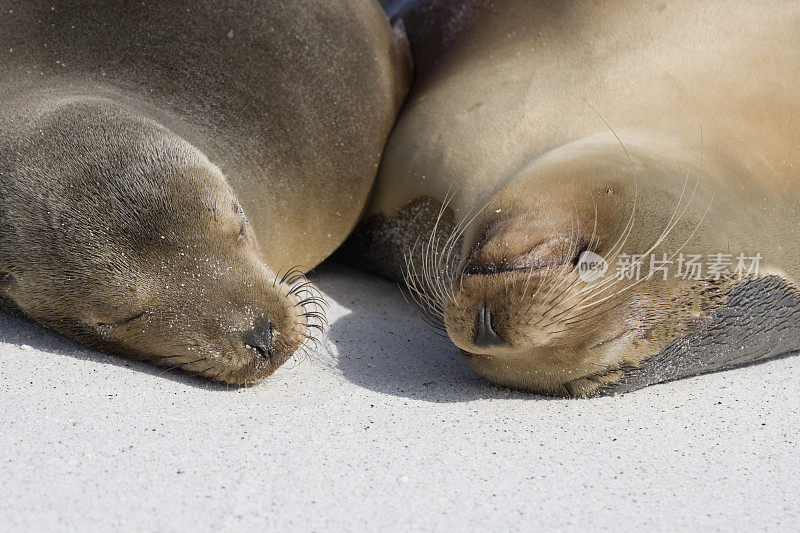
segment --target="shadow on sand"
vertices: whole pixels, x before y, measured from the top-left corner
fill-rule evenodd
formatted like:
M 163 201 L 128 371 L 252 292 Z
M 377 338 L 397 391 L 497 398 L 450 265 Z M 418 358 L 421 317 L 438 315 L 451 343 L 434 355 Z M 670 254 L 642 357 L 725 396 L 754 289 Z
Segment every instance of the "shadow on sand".
M 479 399 L 542 399 L 543 397 L 513 391 L 495 386 L 470 370 L 461 358 L 456 347 L 447 338 L 442 337 L 421 319 L 412 305 L 405 300 L 399 287 L 393 282 L 338 264 L 324 263 L 311 278 L 334 305 L 338 304 L 352 312 L 332 321 L 327 334 L 328 340 L 337 347 L 336 366 L 346 379 L 357 385 L 377 392 L 418 400 L 441 403 L 466 402 Z
M 100 365 L 112 365 L 126 368 L 200 389 L 212 391 L 231 389 L 233 387 L 195 377 L 180 370 L 154 366 L 150 364 L 103 353 L 86 348 L 77 342 L 24 318 L 0 312 L 0 343 L 31 346 L 35 350 L 73 358 L 84 361 L 92 361 Z M 31 357 L 37 357 L 36 351 L 31 351 Z
M 417 400 L 441 403 L 466 402 L 479 399 L 539 399 L 543 397 L 517 392 L 495 386 L 471 371 L 462 360 L 455 346 L 424 323 L 412 305 L 408 303 L 395 283 L 339 264 L 325 263 L 310 277 L 335 305 L 340 305 L 351 312 L 332 321 L 326 336 L 335 349 L 333 364 L 349 382 L 376 392 Z M 195 377 L 176 369 L 168 369 L 91 350 L 70 339 L 17 316 L 0 313 L 0 342 L 18 345 L 28 345 L 36 350 L 105 365 L 115 365 L 209 391 L 231 390 L 237 388 Z

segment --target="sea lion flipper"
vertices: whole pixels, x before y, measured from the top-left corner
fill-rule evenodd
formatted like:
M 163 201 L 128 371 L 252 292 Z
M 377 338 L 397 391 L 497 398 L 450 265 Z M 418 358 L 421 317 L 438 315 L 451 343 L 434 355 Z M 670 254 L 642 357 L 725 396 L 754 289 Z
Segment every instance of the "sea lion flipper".
M 703 324 L 671 342 L 659 353 L 645 360 L 640 366 L 625 373 L 620 382 L 599 390 L 599 394 L 629 392 L 649 385 L 717 371 L 730 369 L 776 358 L 796 352 L 800 347 L 800 291 L 794 284 L 782 277 L 771 275 L 734 283 L 726 290 L 719 306 L 711 311 L 709 319 Z

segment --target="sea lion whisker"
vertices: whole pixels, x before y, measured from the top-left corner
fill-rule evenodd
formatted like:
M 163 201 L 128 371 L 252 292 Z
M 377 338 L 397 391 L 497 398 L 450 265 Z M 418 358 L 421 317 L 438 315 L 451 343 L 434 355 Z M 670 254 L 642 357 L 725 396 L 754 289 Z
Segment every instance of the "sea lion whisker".
M 566 303 L 574 298 L 578 298 L 578 303 L 584 302 L 598 294 L 604 292 L 605 288 L 610 285 L 615 285 L 620 281 L 618 276 L 614 276 L 602 280 L 602 281 L 589 284 L 575 292 L 573 295 L 562 303 Z
M 569 280 L 569 276 L 563 275 L 557 283 L 553 283 L 547 293 L 542 297 L 537 299 L 539 304 L 536 310 L 536 313 L 546 305 L 551 306 L 542 315 L 542 319 L 558 304 L 557 300 L 563 296 L 579 279 L 579 278 L 574 279 L 571 283 L 560 292 L 554 296 L 552 296 L 556 290 Z
M 459 240 L 476 218 L 482 214 L 491 203 L 486 203 L 473 214 L 468 211 L 464 216 L 459 224 L 453 232 L 448 240 L 449 246 L 448 261 L 450 265 L 453 262 L 449 260 L 454 249 Z
M 537 298 L 544 287 L 548 287 L 548 283 L 550 282 L 550 278 L 555 275 L 555 271 L 551 268 L 544 269 L 544 275 L 540 281 L 535 292 L 530 296 L 529 303 L 525 311 L 525 314 L 530 313 L 534 305 L 538 304 L 541 305 L 541 301 Z
M 317 302 L 322 303 L 328 305 L 329 303 L 328 301 L 320 292 L 312 290 L 310 287 L 307 291 L 309 295 L 302 298 L 297 301 L 300 302 Z
M 586 294 L 582 295 L 581 304 L 585 304 L 591 301 L 595 298 L 610 290 L 612 290 L 620 284 L 626 281 L 625 279 L 618 275 L 606 279 L 599 283 L 594 284 Z M 635 281 L 643 281 L 648 278 L 641 278 Z
M 443 258 L 443 252 L 447 241 L 445 241 L 445 246 L 433 246 L 440 241 L 437 235 L 441 221 L 448 206 L 456 194 L 449 196 L 445 196 L 445 200 L 442 204 L 428 242 L 425 255 L 424 253 L 426 270 L 426 274 L 431 277 L 434 282 L 433 290 L 440 300 L 445 297 L 445 289 L 441 266 Z M 431 253 L 439 257 L 435 260 L 431 259 Z M 429 260 L 431 263 L 427 264 Z
M 289 294 L 288 296 L 293 296 L 295 300 L 294 306 L 303 306 L 309 304 L 313 304 L 323 308 L 329 308 L 329 303 L 319 292 L 315 291 L 310 287 L 306 287 L 297 291 L 293 294 Z
M 573 216 L 571 220 L 571 225 L 570 242 L 568 256 L 571 257 L 575 255 L 578 249 L 579 240 L 576 236 L 576 220 L 580 222 L 580 217 L 577 212 L 577 208 L 573 199 Z M 555 291 L 568 281 L 569 277 L 564 274 L 558 282 L 553 284 L 546 294 L 539 301 L 539 306 L 537 310 L 542 308 Z M 542 319 L 552 309 L 558 304 L 554 301 L 563 294 L 569 288 L 567 288 L 555 298 L 546 305 L 553 305 L 543 314 Z
M 710 207 L 712 201 L 713 203 L 714 195 L 709 202 L 704 213 L 687 240 L 670 256 L 670 260 L 676 256 L 689 242 L 699 228 L 706 216 Z M 618 277 L 615 278 L 609 278 L 609 280 L 604 280 L 605 286 L 602 290 L 596 291 L 583 300 L 587 301 L 601 294 L 621 281 Z M 634 283 L 598 302 L 593 302 L 583 307 L 590 307 L 596 303 L 604 301 L 605 299 L 614 297 L 643 281 L 647 281 L 651 277 L 646 277 L 638 280 Z
M 634 194 L 633 203 L 630 216 L 624 228 L 615 244 L 608 252 L 606 261 L 609 263 L 613 262 L 624 248 L 627 241 L 630 236 L 635 225 L 635 218 L 638 201 L 638 177 L 634 175 Z
M 714 194 L 706 207 L 706 209 L 687 240 L 668 258 L 672 260 L 690 241 L 700 227 L 708 212 L 715 196 Z M 585 299 L 587 300 L 605 292 L 610 287 L 612 287 L 621 280 L 620 279 L 610 278 L 612 280 L 616 280 L 608 284 L 601 290 L 596 291 Z M 644 254 L 645 256 L 653 251 L 658 244 L 658 243 L 652 246 L 649 251 Z M 645 277 L 633 284 L 634 285 L 638 284 L 638 282 L 650 279 L 649 277 Z M 620 291 L 611 296 L 615 296 L 624 291 Z M 679 219 L 681 219 L 685 210 L 680 215 Z M 690 198 L 693 198 L 694 192 Z M 671 231 L 672 227 L 668 230 Z
M 701 125 L 700 134 L 701 147 L 700 162 L 698 168 L 697 177 L 692 193 L 678 219 L 682 219 L 692 202 L 696 194 L 703 171 L 705 151 L 704 150 L 704 143 L 702 131 L 702 127 Z M 686 183 L 688 180 L 691 169 L 691 163 L 690 161 L 687 170 Z M 677 252 L 671 257 L 674 257 L 679 252 Z M 695 230 L 699 227 L 699 223 Z M 694 235 L 694 230 L 691 234 Z M 706 217 L 704 213 L 703 218 Z M 681 196 L 683 196 L 683 192 Z M 712 199 L 713 201 L 713 194 Z
M 405 269 L 404 270 L 404 280 L 407 286 L 412 287 L 416 290 L 418 290 L 420 285 L 423 281 L 417 271 L 416 262 L 412 259 L 420 239 L 417 238 L 408 254 L 404 254 Z M 424 249 L 422 253 L 424 257 Z
M 412 255 L 405 255 L 406 268 L 405 273 L 407 287 L 410 289 L 410 293 L 415 302 L 428 314 L 434 316 L 443 316 L 444 310 L 441 295 L 434 290 L 430 288 L 430 282 L 424 273 L 422 277 L 417 274 L 415 262 L 412 259 Z M 423 267 L 425 263 L 423 260 Z
M 300 272 L 301 273 L 296 273 L 289 278 L 284 282 L 288 285 L 293 285 L 297 282 L 301 280 L 304 282 L 308 281 L 307 280 L 306 276 L 304 274 Z
M 281 280 L 279 283 L 279 277 L 282 275 L 280 274 L 283 269 L 283 267 L 281 267 L 274 275 L 273 284 L 273 288 L 274 288 L 279 284 L 283 282 Z
M 689 207 L 696 191 L 700 176 L 700 172 L 698 172 L 698 179 L 696 182 L 694 191 L 681 212 L 680 210 L 682 202 L 688 182 L 691 170 L 691 161 L 689 164 L 680 197 L 679 197 L 674 210 L 667 224 L 661 234 L 651 246 L 648 250 L 644 252 L 643 256 L 648 256 L 663 242 L 682 219 Z
M 630 154 L 620 138 L 611 126 L 610 124 L 596 108 L 583 96 L 582 99 L 598 116 L 605 124 L 619 143 L 628 158 L 629 162 L 633 162 Z
M 623 232 L 624 238 L 616 253 L 609 256 L 606 263 L 612 263 L 618 257 L 632 232 L 635 216 L 636 205 L 638 194 L 638 185 L 635 191 L 634 204 L 628 224 Z M 609 287 L 613 286 L 622 281 L 621 276 L 613 276 L 590 286 L 590 295 L 584 299 L 592 298 L 598 294 L 606 291 Z M 637 260 L 632 260 L 632 266 L 640 266 L 642 263 L 642 258 Z M 647 254 L 642 254 L 643 257 Z
M 287 294 L 291 295 L 295 295 L 299 293 L 299 292 L 303 290 L 307 290 L 311 293 L 313 293 L 313 289 L 309 288 L 313 286 L 311 281 L 308 281 L 307 279 L 301 283 L 292 286 L 292 287 Z
M 613 298 L 622 293 L 636 286 L 645 281 L 649 281 L 650 277 L 646 277 L 638 280 L 621 289 L 615 293 L 605 297 L 598 301 L 582 306 L 577 309 L 583 309 L 590 306 L 595 305 L 611 298 Z
M 296 306 L 303 307 L 307 305 L 315 305 L 322 309 L 330 309 L 330 303 L 317 292 L 305 288 L 292 295 L 298 298 L 294 305 Z
M 308 296 L 298 301 L 298 305 L 305 305 L 311 303 L 322 306 L 329 306 L 330 304 L 327 299 L 321 296 Z
M 416 271 L 416 266 L 410 256 L 405 256 L 406 268 L 404 275 L 406 285 L 410 291 L 410 293 L 416 304 L 427 311 L 428 313 L 430 297 L 421 290 L 419 286 L 420 279 Z
M 633 227 L 635 217 L 636 203 L 636 198 L 634 198 L 634 204 L 625 226 L 616 241 L 607 254 L 609 262 L 610 262 L 617 252 L 617 248 L 622 249 L 624 245 L 624 243 Z
M 288 269 L 283 275 L 280 279 L 280 284 L 284 284 L 286 282 L 287 278 L 291 276 L 294 273 L 299 272 L 299 269 L 295 266 L 289 268 Z
M 460 237 L 468 225 L 467 218 L 471 215 L 468 211 L 454 227 L 445 241 L 442 247 L 442 252 L 440 260 L 444 262 L 445 278 L 444 282 L 448 282 L 452 279 L 454 266 L 452 259 L 452 253 Z M 455 192 L 448 200 L 447 198 L 440 215 L 441 217 L 444 212 L 444 207 L 448 206 L 455 196 Z M 446 294 L 448 287 L 444 286 Z M 447 296 L 453 296 L 449 292 Z
M 416 277 L 416 265 L 412 264 L 414 267 L 415 280 L 419 279 L 420 284 L 415 286 L 426 293 L 426 297 L 433 299 L 438 297 L 436 286 L 433 284 L 434 280 L 430 274 L 431 264 L 431 254 L 439 224 L 446 205 L 449 201 L 447 194 L 436 218 L 433 228 L 430 233 L 422 248 L 421 257 L 421 277 Z M 413 261 L 413 249 L 412 256 L 407 259 Z
M 690 242 L 702 224 L 710 209 L 711 205 L 716 197 L 716 192 L 714 192 L 711 197 L 702 216 L 689 236 L 684 242 L 669 258 L 671 260 Z M 704 161 L 704 142 L 702 130 L 702 125 L 700 132 L 701 148 L 701 159 L 698 174 L 698 178 L 695 184 L 695 192 L 693 192 L 692 197 L 693 198 L 698 186 L 701 175 L 702 177 L 702 172 Z
M 414 311 L 423 322 L 437 332 L 437 334 L 441 331 L 445 331 L 440 318 L 443 315 L 432 315 L 426 311 L 427 308 L 419 304 L 420 303 L 413 304 L 409 301 L 406 295 L 406 291 L 401 289 L 401 293 L 406 302 L 411 306 Z M 409 293 L 413 300 L 414 295 Z
M 551 311 L 558 305 L 563 302 L 560 301 L 563 296 L 568 293 L 571 288 L 580 281 L 580 277 L 574 277 L 576 278 L 555 297 L 549 302 L 550 307 L 543 313 L 541 315 L 541 320 L 548 316 Z
M 683 244 L 670 256 L 670 260 L 680 253 L 683 249 L 692 239 L 703 222 L 709 211 L 712 203 L 717 195 L 714 192 L 711 198 L 708 203 L 704 212 L 697 224 L 689 236 Z
M 328 322 L 327 318 L 323 314 L 315 312 L 305 312 L 307 313 L 302 313 L 301 316 L 304 316 L 308 318 L 311 318 L 319 320 L 322 322 L 327 325 L 329 323 Z
M 551 317 L 553 320 L 557 320 L 561 316 L 568 313 L 575 307 L 585 300 L 581 298 L 577 300 L 575 304 L 562 310 Z M 575 298 L 579 298 L 579 297 L 577 292 L 568 298 L 558 303 L 563 305 Z M 568 290 L 578 282 L 580 278 L 577 278 L 566 290 Z

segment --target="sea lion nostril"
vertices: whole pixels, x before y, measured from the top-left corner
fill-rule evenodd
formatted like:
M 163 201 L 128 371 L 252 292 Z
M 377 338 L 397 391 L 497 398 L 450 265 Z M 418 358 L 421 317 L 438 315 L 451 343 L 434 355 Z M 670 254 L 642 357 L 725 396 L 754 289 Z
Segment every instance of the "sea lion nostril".
M 271 359 L 274 355 L 273 328 L 268 320 L 263 320 L 255 324 L 254 328 L 245 335 L 244 341 L 245 345 L 257 353 L 262 357 L 266 359 Z
M 577 250 L 573 257 L 571 261 L 573 267 L 577 267 L 580 262 L 581 258 L 585 252 L 592 251 L 590 247 L 590 243 L 587 241 L 583 241 L 578 244 Z
M 476 317 L 475 336 L 474 344 L 479 347 L 485 347 L 500 346 L 505 344 L 505 340 L 497 334 L 495 330 L 496 326 L 493 320 L 490 308 L 484 303 L 479 309 Z

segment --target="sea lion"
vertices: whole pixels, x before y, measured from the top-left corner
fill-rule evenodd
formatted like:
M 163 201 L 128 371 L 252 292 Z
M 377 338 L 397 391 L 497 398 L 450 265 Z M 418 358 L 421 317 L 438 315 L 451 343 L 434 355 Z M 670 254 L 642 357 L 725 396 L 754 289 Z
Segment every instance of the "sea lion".
M 7 307 L 94 348 L 148 360 L 233 384 L 251 383 L 268 375 L 295 351 L 324 317 L 312 307 L 320 301 L 299 277 L 343 242 L 361 214 L 376 173 L 379 157 L 406 88 L 392 30 L 379 4 L 373 0 L 269 0 L 137 2 L 75 1 L 57 3 L 28 0 L 0 4 L 0 301 Z
M 800 349 L 800 295 L 798 291 L 800 200 L 800 2 L 663 0 L 627 2 L 505 0 L 469 1 L 394 2 L 393 15 L 403 17 L 417 62 L 417 78 L 387 146 L 366 220 L 347 246 L 347 254 L 385 274 L 404 278 L 421 303 L 446 331 L 470 367 L 492 381 L 505 386 L 549 395 L 586 396 L 627 391 L 660 382 L 759 361 Z

